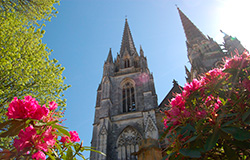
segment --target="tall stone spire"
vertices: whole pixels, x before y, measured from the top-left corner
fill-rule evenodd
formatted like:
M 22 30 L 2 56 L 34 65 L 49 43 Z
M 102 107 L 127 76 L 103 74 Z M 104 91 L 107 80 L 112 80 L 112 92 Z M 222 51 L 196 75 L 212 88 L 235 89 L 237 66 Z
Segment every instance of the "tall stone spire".
M 120 51 L 121 57 L 123 57 L 124 53 L 127 50 L 131 56 L 132 55 L 137 52 L 136 51 L 136 50 L 133 40 L 129 26 L 127 21 L 127 17 L 125 20 L 125 25 L 123 35 L 121 46 Z
M 193 44 L 197 44 L 198 41 L 207 40 L 206 36 L 196 27 L 182 11 L 177 7 L 181 20 L 184 30 L 187 40 L 187 44 L 191 46 L 193 46 Z

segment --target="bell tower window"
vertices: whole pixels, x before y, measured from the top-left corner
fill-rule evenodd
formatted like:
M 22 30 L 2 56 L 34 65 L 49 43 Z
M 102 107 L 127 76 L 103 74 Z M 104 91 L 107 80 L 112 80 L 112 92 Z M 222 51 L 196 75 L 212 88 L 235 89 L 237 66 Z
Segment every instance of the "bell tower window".
M 130 64 L 129 59 L 125 59 L 124 68 L 126 68 L 130 67 Z
M 135 97 L 135 90 L 133 85 L 129 82 L 128 82 L 123 85 L 122 94 L 123 106 L 123 110 L 124 114 L 126 112 L 131 112 L 136 110 Z

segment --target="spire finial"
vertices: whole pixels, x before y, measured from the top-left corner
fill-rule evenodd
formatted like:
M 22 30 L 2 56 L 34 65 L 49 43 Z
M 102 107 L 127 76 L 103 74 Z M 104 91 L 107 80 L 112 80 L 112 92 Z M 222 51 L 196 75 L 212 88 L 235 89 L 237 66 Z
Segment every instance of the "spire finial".
M 224 34 L 225 37 L 227 34 L 221 30 L 219 31 Z
M 172 82 L 174 86 L 177 85 L 178 85 L 178 83 L 174 78 Z
M 125 20 L 125 24 L 123 34 L 121 46 L 120 51 L 120 52 L 122 58 L 125 50 L 126 48 L 127 50 L 131 56 L 132 55 L 135 53 L 136 53 L 136 49 L 134 44 L 132 36 L 128 23 L 127 18 Z

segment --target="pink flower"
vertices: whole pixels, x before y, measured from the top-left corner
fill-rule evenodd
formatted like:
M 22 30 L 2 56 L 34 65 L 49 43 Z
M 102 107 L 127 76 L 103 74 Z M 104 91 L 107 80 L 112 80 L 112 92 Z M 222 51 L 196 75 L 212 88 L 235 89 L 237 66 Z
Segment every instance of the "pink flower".
M 197 90 L 201 87 L 201 85 L 200 81 L 196 80 L 198 79 L 192 79 L 194 80 L 190 83 L 186 83 L 183 89 L 184 89 L 182 93 L 183 97 L 187 98 L 191 93 L 192 92 L 196 91 Z
M 69 132 L 71 136 L 70 139 L 72 142 L 79 142 L 80 140 L 80 139 L 77 132 L 75 131 L 71 131 Z
M 27 118 L 28 114 L 27 111 L 24 106 L 24 102 L 18 99 L 16 98 L 18 97 L 14 97 L 14 100 L 9 104 L 8 111 L 6 114 L 8 117 L 8 119 L 15 118 L 13 119 L 20 118 Z
M 179 106 L 180 107 L 184 107 L 185 105 L 185 101 L 182 96 L 181 94 L 178 94 L 174 97 L 176 98 L 171 99 L 171 102 L 170 103 L 172 107 Z
M 69 143 L 70 141 L 69 137 L 67 136 L 63 137 L 62 136 L 60 142 L 65 143 Z
M 25 132 L 23 129 L 19 132 L 18 137 L 20 139 L 15 139 L 14 141 L 14 145 L 17 150 L 20 151 L 27 149 L 30 149 L 28 148 L 32 147 L 32 143 L 31 139 L 37 134 L 35 129 L 34 129 L 32 125 L 28 126 L 30 127 L 25 128 Z
M 33 159 L 40 160 L 46 160 L 46 155 L 41 151 L 37 151 L 39 152 L 34 153 L 32 156 Z
M 47 129 L 46 131 L 38 135 L 35 129 L 31 124 L 29 127 L 25 128 L 25 130 L 22 129 L 18 135 L 18 139 L 17 137 L 14 141 L 14 144 L 15 148 L 19 151 L 28 150 L 32 147 L 37 148 L 35 149 L 40 150 L 46 152 L 48 151 L 48 147 L 52 147 L 55 144 L 56 140 L 56 135 L 53 135 L 52 132 L 52 127 L 44 128 Z
M 246 79 L 245 78 L 242 82 L 243 87 L 246 88 L 250 93 L 250 80 Z
M 56 139 L 56 135 L 53 135 L 52 132 L 52 127 L 50 126 L 42 135 L 42 137 L 45 137 L 43 139 L 48 146 L 53 146 L 55 144 L 56 140 L 54 139 Z
M 168 128 L 168 124 L 167 126 L 168 120 L 166 119 L 164 119 L 164 125 L 167 129 Z
M 200 111 L 197 111 L 196 114 L 196 118 L 200 119 L 204 118 L 207 114 L 208 113 L 204 110 Z
M 70 131 L 69 134 L 70 132 L 70 137 L 66 136 L 65 137 L 61 137 L 61 138 L 60 142 L 64 143 L 68 142 L 66 143 L 73 142 L 79 142 L 80 140 L 80 139 L 77 132 L 75 131 Z
M 29 118 L 34 119 L 41 120 L 43 117 L 48 115 L 49 111 L 46 107 L 45 104 L 42 108 L 38 103 L 39 102 L 35 100 L 35 98 L 30 97 L 32 96 L 25 96 L 25 98 L 24 100 L 20 100 L 15 97 L 13 101 L 9 104 L 8 112 L 6 114 L 8 117 L 8 119 L 12 119 L 10 118 L 17 119 L 22 119 Z
M 53 101 L 52 100 L 49 104 L 50 111 L 55 110 L 58 106 L 59 105 L 55 102 Z
M 36 111 L 32 116 L 33 119 L 36 119 L 41 120 L 42 118 L 47 116 L 49 112 L 49 110 L 44 104 L 42 107 L 38 107 Z
M 209 83 L 216 83 L 220 75 L 222 77 L 226 74 L 220 69 L 216 68 L 214 69 L 213 69 L 208 72 L 202 77 L 201 78 L 201 82 L 202 86 L 203 86 Z
M 249 63 L 250 65 L 250 57 L 249 53 L 245 52 L 240 56 L 240 57 L 236 55 L 235 54 L 234 58 L 230 59 L 227 59 L 225 63 L 224 69 L 234 68 L 236 69 L 240 69 L 246 67 Z

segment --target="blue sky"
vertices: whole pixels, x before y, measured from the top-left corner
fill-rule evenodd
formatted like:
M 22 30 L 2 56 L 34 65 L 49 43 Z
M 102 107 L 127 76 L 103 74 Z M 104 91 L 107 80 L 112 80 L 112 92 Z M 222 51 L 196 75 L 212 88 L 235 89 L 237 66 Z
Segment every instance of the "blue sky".
M 51 22 L 46 23 L 45 31 L 46 31 L 43 41 L 50 48 L 54 50 L 50 58 L 56 58 L 65 69 L 63 74 L 66 78 L 65 83 L 73 86 L 64 93 L 67 100 L 67 109 L 65 115 L 66 120 L 65 125 L 69 127 L 69 130 L 76 130 L 84 142 L 84 146 L 90 146 L 92 134 L 92 128 L 96 98 L 96 91 L 102 77 L 103 65 L 108 53 L 110 47 L 114 58 L 120 49 L 125 20 L 125 16 L 127 16 L 129 24 L 137 51 L 141 45 L 147 58 L 150 71 L 153 73 L 157 95 L 159 104 L 172 87 L 172 80 L 176 79 L 182 87 L 185 83 L 185 74 L 184 65 L 190 66 L 188 62 L 185 41 L 186 39 L 175 3 L 203 33 L 215 39 L 218 43 L 222 43 L 223 34 L 220 33 L 220 29 L 229 34 L 238 38 L 246 48 L 250 49 L 248 37 L 250 35 L 249 26 L 249 13 L 247 10 L 250 6 L 248 0 L 238 0 L 236 4 L 234 0 L 128 0 L 62 0 L 60 6 L 55 6 L 59 12 L 56 18 L 52 18 Z M 84 156 L 88 157 L 90 153 L 86 152 Z

